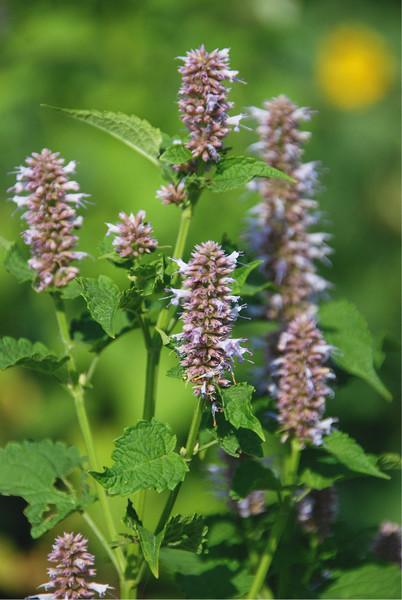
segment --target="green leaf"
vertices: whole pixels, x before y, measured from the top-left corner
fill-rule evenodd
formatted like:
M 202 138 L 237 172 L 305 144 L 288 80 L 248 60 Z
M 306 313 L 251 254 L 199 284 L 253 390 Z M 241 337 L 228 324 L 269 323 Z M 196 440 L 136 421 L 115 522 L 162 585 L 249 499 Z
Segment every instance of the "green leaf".
M 252 408 L 251 401 L 254 389 L 253 386 L 246 383 L 241 383 L 222 390 L 223 405 L 225 417 L 236 429 L 243 428 L 248 429 L 256 433 L 262 441 L 265 441 L 265 436 L 260 422 L 253 413 Z
M 172 490 L 183 480 L 188 469 L 187 465 L 183 458 L 174 451 L 176 444 L 176 436 L 172 434 L 170 428 L 153 418 L 151 421 L 140 421 L 134 426 L 125 429 L 123 435 L 115 441 L 115 449 L 112 456 L 114 462 L 111 468 L 105 468 L 104 473 L 92 473 L 96 480 L 104 486 L 110 495 L 129 495 L 139 490 L 152 489 L 161 492 L 168 489 Z
M 326 303 L 321 306 L 319 314 L 320 325 L 324 328 L 326 340 L 337 349 L 333 354 L 333 359 L 338 366 L 345 371 L 361 378 L 374 388 L 377 392 L 387 400 L 391 400 L 391 395 L 378 376 L 374 368 L 375 352 L 375 345 L 366 321 L 354 305 L 345 300 L 340 300 Z
M 171 368 L 166 372 L 166 376 L 172 378 L 183 380 L 185 379 L 185 372 L 184 368 L 180 365 Z
M 121 322 L 119 313 L 122 312 L 120 308 L 121 294 L 119 289 L 115 283 L 108 277 L 104 275 L 99 275 L 98 279 L 92 278 L 78 278 L 81 289 L 81 294 L 85 301 L 91 317 L 98 323 L 109 336 L 114 338 L 118 332 Z
M 201 553 L 206 540 L 208 529 L 204 522 L 204 518 L 199 515 L 195 514 L 191 516 L 174 515 L 167 524 L 163 545 L 174 548 L 178 548 L 199 554 Z
M 183 144 L 173 144 L 167 148 L 165 152 L 161 155 L 160 159 L 169 163 L 174 164 L 183 164 L 188 162 L 192 160 L 192 155 L 191 151 L 186 148 Z
M 134 530 L 140 544 L 143 556 L 155 578 L 159 578 L 159 555 L 161 544 L 165 534 L 165 529 L 156 535 L 144 527 L 135 510 L 131 500 L 128 500 L 126 514 L 123 520 L 128 527 Z
M 256 177 L 273 178 L 278 178 L 292 183 L 294 180 L 284 173 L 279 170 L 269 166 L 262 160 L 246 156 L 233 156 L 235 157 L 225 158 L 218 163 L 215 174 L 208 184 L 208 188 L 214 192 L 223 192 L 238 188 L 244 185 Z
M 81 464 L 81 460 L 78 450 L 73 447 L 68 447 L 63 443 L 45 440 L 37 442 L 25 441 L 21 443 L 9 443 L 4 449 L 0 449 L 0 493 L 7 496 L 19 496 L 28 502 L 28 507 L 23 511 L 32 525 L 31 536 L 37 538 L 50 529 L 79 507 L 76 499 L 68 493 L 55 487 L 56 480 L 60 480 L 66 477 L 70 472 Z
M 248 459 L 246 460 L 242 460 L 236 469 L 232 483 L 232 492 L 236 498 L 244 498 L 252 492 L 256 490 L 277 490 L 281 488 L 280 482 L 278 480 L 271 470 L 265 467 L 260 463 L 254 460 Z
M 401 599 L 401 572 L 399 567 L 395 565 L 387 565 L 367 564 L 354 569 L 335 572 L 337 579 L 326 588 L 319 598 L 325 599 Z
M 381 469 L 387 471 L 392 471 L 396 470 L 397 471 L 401 470 L 402 466 L 402 458 L 400 454 L 394 453 L 384 453 L 377 457 L 377 466 Z
M 242 428 L 236 429 L 227 421 L 225 419 L 223 415 L 218 413 L 216 416 L 217 427 L 213 430 L 219 444 L 226 453 L 233 457 L 237 457 L 242 453 L 253 456 L 261 457 L 263 455 L 261 439 L 251 430 Z
M 261 265 L 263 261 L 261 260 L 255 260 L 245 265 L 237 268 L 236 268 L 232 276 L 235 281 L 233 282 L 232 286 L 232 290 L 233 294 L 241 294 L 241 291 L 249 276 L 252 271 L 253 271 Z
M 28 262 L 29 257 L 27 252 L 17 243 L 12 243 L 9 247 L 6 252 L 4 259 L 4 265 L 6 270 L 16 278 L 19 283 L 32 282 L 35 276 L 35 272 L 29 267 Z
M 119 112 L 117 113 L 106 111 L 68 109 L 46 105 L 42 106 L 56 110 L 97 128 L 107 133 L 125 144 L 142 155 L 156 165 L 158 165 L 158 159 L 162 138 L 160 130 L 152 126 L 146 121 L 134 115 L 128 115 Z
M 352 438 L 345 433 L 338 431 L 333 431 L 330 435 L 325 437 L 323 448 L 349 469 L 356 472 L 384 479 L 390 479 L 388 475 L 379 470 L 373 459 L 366 454 L 361 446 Z
M 19 365 L 33 370 L 48 374 L 52 374 L 64 364 L 69 359 L 66 356 L 60 357 L 50 352 L 43 343 L 37 342 L 33 343 L 27 339 L 23 338 L 17 339 L 9 337 L 0 338 L 0 369 L 4 370 L 10 367 Z

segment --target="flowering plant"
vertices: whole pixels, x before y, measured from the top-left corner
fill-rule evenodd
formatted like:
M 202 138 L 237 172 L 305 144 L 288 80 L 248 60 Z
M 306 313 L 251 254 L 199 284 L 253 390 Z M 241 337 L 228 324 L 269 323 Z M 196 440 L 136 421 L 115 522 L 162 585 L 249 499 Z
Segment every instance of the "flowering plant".
M 27 226 L 21 235 L 26 247 L 5 242 L 5 269 L 52 301 L 64 351 L 60 356 L 39 342 L 5 337 L 0 340 L 0 368 L 20 366 L 53 376 L 73 399 L 87 455 L 81 456 L 76 448 L 52 440 L 14 442 L 0 450 L 0 493 L 22 497 L 28 503 L 25 512 L 36 539 L 77 511 L 101 543 L 116 572 L 116 582 L 95 583 L 95 560 L 82 533 L 68 532 L 58 536 L 49 555 L 48 581 L 36 598 L 95 598 L 106 594 L 131 599 L 141 594 L 149 576 L 159 579 L 160 571 L 172 575 L 180 594 L 190 598 L 363 597 L 369 580 L 371 597 L 375 586 L 393 598 L 399 582 L 401 531 L 395 523 L 382 523 L 374 540 L 362 547 L 350 566 L 336 532 L 337 482 L 364 476 L 388 479 L 387 471 L 401 464 L 398 455 L 369 455 L 327 411 L 326 400 L 335 394 L 339 373 L 362 378 L 387 400 L 390 394 L 377 374 L 373 342 L 364 319 L 350 302 L 330 299 L 330 284 L 319 274 L 319 263 L 329 266 L 328 234 L 319 232 L 320 213 L 315 195 L 320 165 L 301 160 L 309 133 L 301 127 L 313 114 L 281 95 L 244 114 L 231 115 L 230 84 L 242 83 L 236 70 L 230 69 L 228 49 L 208 51 L 202 46 L 182 58 L 178 108 L 188 135 L 170 138 L 140 118 L 119 113 L 64 109 L 57 110 L 109 133 L 161 169 L 166 182 L 155 194 L 164 205 L 174 205 L 181 215 L 177 239 L 171 256 L 161 248 L 143 209 L 136 214 L 119 213 L 108 225 L 99 258 L 126 272 L 126 285 L 122 291 L 109 276 L 85 277 L 76 264 L 88 255 L 76 250 L 79 230 L 91 206 L 75 180 L 76 164 L 47 149 L 32 154 L 16 172 L 16 181 L 9 191 Z M 133 329 L 141 329 L 147 354 L 143 419 L 128 426 L 117 440 L 108 468 L 100 466 L 86 409 L 86 396 L 102 351 Z M 240 243 L 206 239 L 191 250 L 186 243 L 193 214 L 205 190 L 215 193 L 246 186 L 259 194 Z M 184 447 L 178 449 L 176 437 L 167 424 L 155 419 L 159 358 L 164 350 L 175 352 L 178 366 L 168 374 L 191 386 L 194 397 L 194 412 Z M 209 516 L 177 514 L 174 507 L 185 477 L 198 463 L 204 466 L 205 480 L 227 499 L 229 514 Z M 225 142 L 231 130 L 238 131 L 244 118 L 256 123 L 257 141 L 251 149 L 258 154 L 233 155 Z M 144 508 L 150 493 L 168 495 L 156 526 L 144 519 Z M 84 369 L 77 366 L 76 341 L 87 343 L 94 358 Z M 110 507 L 113 496 L 125 497 L 125 511 L 117 527 Z M 249 320 L 263 322 L 265 334 L 258 340 L 248 340 Z M 94 521 L 89 511 L 94 503 L 100 503 L 102 522 Z M 80 305 L 80 315 L 68 319 L 67 304 Z M 240 362 L 257 365 L 241 370 L 243 380 L 238 382 L 237 367 Z

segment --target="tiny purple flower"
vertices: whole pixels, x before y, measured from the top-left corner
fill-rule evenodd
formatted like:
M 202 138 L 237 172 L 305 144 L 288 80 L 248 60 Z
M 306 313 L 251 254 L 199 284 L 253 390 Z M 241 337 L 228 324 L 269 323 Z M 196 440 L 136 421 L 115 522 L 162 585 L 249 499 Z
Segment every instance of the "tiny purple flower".
M 182 206 L 188 197 L 185 189 L 185 185 L 183 181 L 181 181 L 177 184 L 170 183 L 160 187 L 160 189 L 156 192 L 156 196 L 166 205 L 173 204 L 177 206 Z
M 107 235 L 114 234 L 113 245 L 116 251 L 121 257 L 126 259 L 131 258 L 135 258 L 146 253 L 150 253 L 156 249 L 158 244 L 156 240 L 152 238 L 153 228 L 146 220 L 146 212 L 142 210 L 135 215 L 131 212 L 129 215 L 124 212 L 119 212 L 120 223 L 116 224 L 107 223 Z
M 330 534 L 332 526 L 336 519 L 338 511 L 338 495 L 334 486 L 320 490 L 312 490 L 297 503 L 297 518 L 304 532 L 316 534 L 321 543 Z
M 372 544 L 372 551 L 377 559 L 387 562 L 395 563 L 402 567 L 402 529 L 399 524 L 390 521 L 386 521 L 381 524 Z
M 73 230 L 81 228 L 83 218 L 77 215 L 77 208 L 83 205 L 83 199 L 89 195 L 79 192 L 79 184 L 69 177 L 75 172 L 76 162 L 72 161 L 65 165 L 59 153 L 54 153 L 44 148 L 39 154 L 35 152 L 25 160 L 26 166 L 17 167 L 17 182 L 9 191 L 14 192 L 13 202 L 25 210 L 23 217 L 29 226 L 23 233 L 24 242 L 30 246 L 31 254 L 29 265 L 37 274 L 36 291 L 41 292 L 52 287 L 60 288 L 66 286 L 79 272 L 77 267 L 71 265 L 72 261 L 84 259 L 86 253 L 73 251 L 79 238 L 73 234 Z
M 187 380 L 192 383 L 195 395 L 204 397 L 212 402 L 216 401 L 216 386 L 226 387 L 231 384 L 226 375 L 231 371 L 236 358 L 241 360 L 246 350 L 240 345 L 245 339 L 231 339 L 231 331 L 238 312 L 233 310 L 239 299 L 231 294 L 230 284 L 233 280 L 230 276 L 234 271 L 238 254 L 225 255 L 220 245 L 211 240 L 196 246 L 188 265 L 180 261 L 180 271 L 184 276 L 182 289 L 173 291 L 172 304 L 182 304 L 183 310 L 181 317 L 183 324 L 183 332 L 177 338 L 180 361 L 186 372 Z
M 223 83 L 237 81 L 238 71 L 231 70 L 229 66 L 229 49 L 216 49 L 208 53 L 202 44 L 198 49 L 189 51 L 185 57 L 180 57 L 185 64 L 178 69 L 182 77 L 182 82 L 179 92 L 179 110 L 183 121 L 190 133 L 190 140 L 186 146 L 192 151 L 193 158 L 201 157 L 204 162 L 215 162 L 219 161 L 224 139 L 229 132 L 232 125 L 237 131 L 242 115 L 234 117 L 228 117 L 228 111 L 234 106 L 228 99 L 228 89 Z

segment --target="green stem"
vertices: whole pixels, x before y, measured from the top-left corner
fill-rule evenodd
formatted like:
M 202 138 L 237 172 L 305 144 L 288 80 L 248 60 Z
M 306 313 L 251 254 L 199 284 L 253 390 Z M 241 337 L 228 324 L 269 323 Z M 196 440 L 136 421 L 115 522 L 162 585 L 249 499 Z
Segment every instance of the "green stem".
M 160 355 L 160 348 L 155 348 L 151 345 L 147 350 L 146 379 L 143 413 L 143 420 L 150 420 L 155 415 L 157 380 Z
M 54 294 L 53 298 L 55 302 L 56 312 L 56 316 L 60 334 L 66 353 L 69 358 L 68 367 L 70 382 L 68 386 L 69 391 L 74 400 L 77 418 L 85 444 L 89 464 L 91 471 L 98 471 L 99 469 L 94 443 L 89 421 L 86 410 L 84 396 L 84 390 L 81 385 L 79 376 L 72 353 L 73 344 L 69 334 L 69 330 L 65 312 L 63 302 L 59 295 Z M 97 491 L 110 541 L 116 540 L 118 536 L 116 531 L 106 493 L 104 489 L 100 484 L 96 483 Z M 124 575 L 126 562 L 121 548 L 116 548 L 115 552 L 116 556 L 116 564 L 119 570 L 120 584 L 124 581 Z
M 105 537 L 91 517 L 85 510 L 82 514 L 84 520 L 92 530 L 95 535 L 98 539 L 108 556 L 115 568 L 120 578 L 120 568 L 115 555 L 112 551 Z
M 264 584 L 270 567 L 278 546 L 280 540 L 285 530 L 291 508 L 292 495 L 292 491 L 290 490 L 284 494 L 284 501 L 280 506 L 279 514 L 273 526 L 265 548 L 261 556 L 257 570 L 247 597 L 250 600 L 258 598 L 260 591 Z M 282 479 L 283 485 L 290 486 L 296 482 L 300 456 L 300 447 L 297 441 L 292 439 L 290 453 L 284 465 L 283 475 Z

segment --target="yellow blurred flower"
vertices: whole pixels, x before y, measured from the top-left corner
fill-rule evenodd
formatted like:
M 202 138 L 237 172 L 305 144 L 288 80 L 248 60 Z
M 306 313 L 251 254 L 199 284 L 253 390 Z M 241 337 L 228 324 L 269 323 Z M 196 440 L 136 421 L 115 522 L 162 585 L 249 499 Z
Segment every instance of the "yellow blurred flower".
M 362 26 L 342 25 L 332 30 L 326 38 L 322 40 L 317 57 L 316 74 L 317 80 L 321 88 L 327 97 L 332 103 L 345 110 L 355 109 L 375 103 L 384 97 L 392 81 L 394 66 L 394 59 L 380 35 L 371 29 Z

